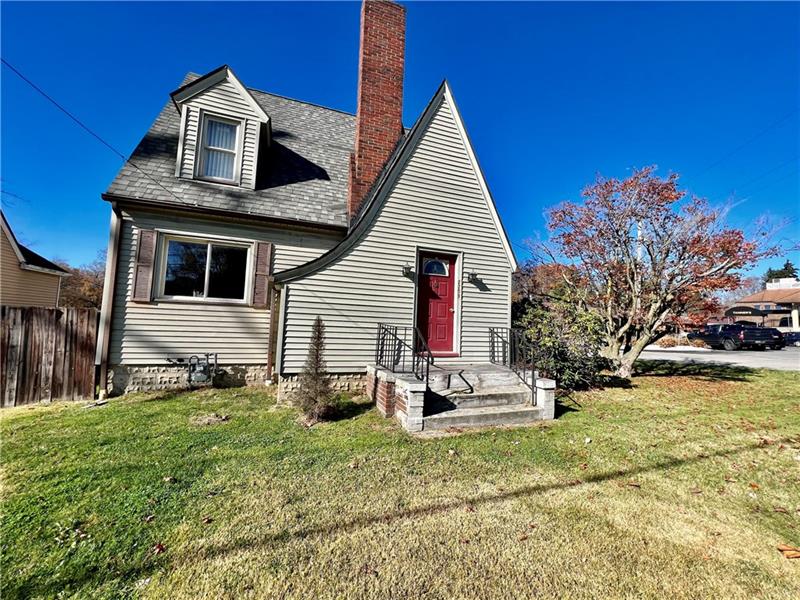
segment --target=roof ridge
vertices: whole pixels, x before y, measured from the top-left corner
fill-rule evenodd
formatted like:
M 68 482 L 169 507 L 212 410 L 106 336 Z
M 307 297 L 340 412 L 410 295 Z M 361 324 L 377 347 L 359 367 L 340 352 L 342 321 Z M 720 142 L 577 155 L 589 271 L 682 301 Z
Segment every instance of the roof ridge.
M 246 86 L 248 90 L 255 92 L 304 104 L 347 115 L 353 117 L 357 114 L 343 110 L 326 106 L 316 103 L 272 92 L 267 91 L 252 87 Z
M 353 117 L 356 117 L 355 113 L 350 112 L 343 110 L 296 98 L 282 94 L 278 94 L 273 92 L 269 92 L 261 89 L 245 85 L 245 87 L 248 91 L 260 93 L 308 105 L 343 114 Z M 188 76 L 193 76 L 197 78 L 206 77 L 193 71 L 189 71 L 184 77 L 185 80 Z

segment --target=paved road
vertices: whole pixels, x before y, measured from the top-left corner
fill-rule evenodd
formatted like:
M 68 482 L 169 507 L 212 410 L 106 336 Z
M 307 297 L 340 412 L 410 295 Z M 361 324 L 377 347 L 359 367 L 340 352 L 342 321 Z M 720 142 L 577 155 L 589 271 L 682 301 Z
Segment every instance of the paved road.
M 800 347 L 788 347 L 781 350 L 742 350 L 732 351 L 716 350 L 688 347 L 660 348 L 656 346 L 648 346 L 642 354 L 640 358 L 655 360 L 670 360 L 684 362 L 698 362 L 736 365 L 753 368 L 765 368 L 781 370 L 800 371 Z

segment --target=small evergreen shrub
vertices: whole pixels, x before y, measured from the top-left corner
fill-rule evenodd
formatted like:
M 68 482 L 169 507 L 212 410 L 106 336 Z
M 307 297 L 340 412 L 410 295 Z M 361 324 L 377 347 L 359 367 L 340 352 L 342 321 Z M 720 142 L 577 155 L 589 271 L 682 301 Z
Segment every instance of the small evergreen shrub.
M 309 421 L 314 422 L 332 418 L 337 413 L 337 403 L 336 398 L 332 391 L 324 357 L 325 347 L 325 328 L 321 317 L 317 316 L 313 324 L 307 359 L 299 378 L 299 387 L 295 396 L 296 402 Z

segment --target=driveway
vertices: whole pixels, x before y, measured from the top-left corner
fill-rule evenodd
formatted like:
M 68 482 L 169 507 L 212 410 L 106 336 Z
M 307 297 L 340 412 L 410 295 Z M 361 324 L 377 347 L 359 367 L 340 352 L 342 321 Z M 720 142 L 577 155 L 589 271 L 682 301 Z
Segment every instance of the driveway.
M 641 355 L 642 359 L 725 364 L 754 368 L 763 368 L 792 371 L 800 371 L 800 347 L 788 347 L 781 350 L 744 350 L 730 351 L 688 347 L 661 348 L 651 345 L 646 348 Z

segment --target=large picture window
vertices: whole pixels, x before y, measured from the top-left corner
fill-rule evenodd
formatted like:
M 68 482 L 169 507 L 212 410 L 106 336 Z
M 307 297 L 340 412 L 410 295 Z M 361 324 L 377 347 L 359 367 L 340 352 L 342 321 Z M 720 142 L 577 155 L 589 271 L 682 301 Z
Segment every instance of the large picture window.
M 212 241 L 177 238 L 166 238 L 164 245 L 162 296 L 169 298 L 187 298 L 217 300 L 246 300 L 249 246 Z
M 237 145 L 239 123 L 205 115 L 203 126 L 202 152 L 200 176 L 207 179 L 231 182 L 236 181 Z

